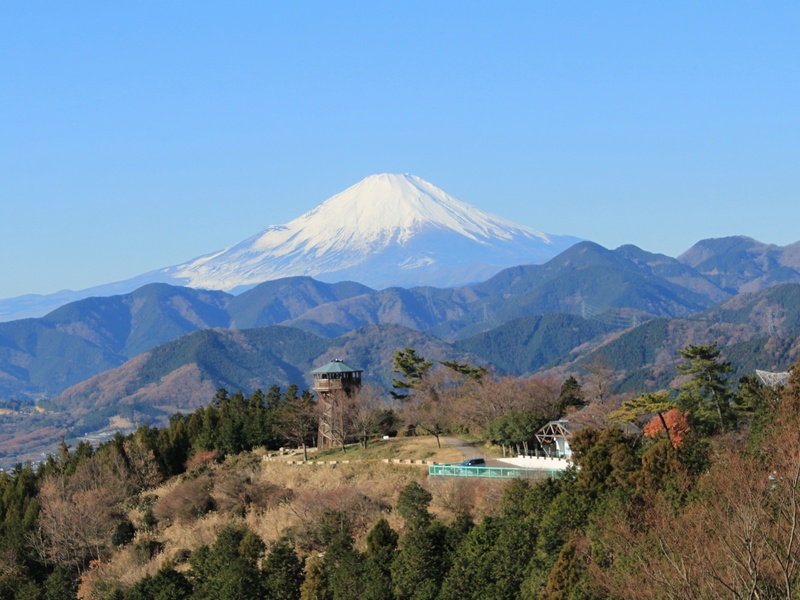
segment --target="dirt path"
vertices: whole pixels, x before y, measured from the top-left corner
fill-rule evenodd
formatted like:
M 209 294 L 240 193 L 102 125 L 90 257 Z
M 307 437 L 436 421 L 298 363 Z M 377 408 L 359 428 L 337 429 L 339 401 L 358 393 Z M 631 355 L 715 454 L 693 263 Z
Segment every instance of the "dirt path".
M 465 459 L 480 458 L 484 456 L 482 452 L 471 442 L 463 438 L 452 436 L 441 436 L 441 441 L 460 451 Z

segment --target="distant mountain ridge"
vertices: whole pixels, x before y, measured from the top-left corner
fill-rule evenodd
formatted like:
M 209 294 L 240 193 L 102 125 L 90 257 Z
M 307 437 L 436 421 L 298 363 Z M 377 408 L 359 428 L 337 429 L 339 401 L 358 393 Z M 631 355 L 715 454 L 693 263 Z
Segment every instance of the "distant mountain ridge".
M 410 174 L 379 174 L 366 178 L 285 225 L 272 225 L 240 243 L 181 264 L 146 273 L 129 280 L 101 286 L 79 292 L 64 291 L 50 296 L 29 295 L 0 301 L 0 321 L 40 316 L 65 303 L 88 297 L 128 293 L 148 283 L 166 283 L 194 288 L 239 292 L 266 281 L 295 276 L 312 276 L 321 281 L 334 282 L 353 280 L 374 288 L 429 285 L 445 287 L 481 281 L 509 266 L 545 262 L 578 241 L 576 237 L 551 235 L 490 214 L 453 197 L 434 185 Z
M 413 345 L 429 358 L 466 360 L 512 374 L 550 373 L 557 377 L 581 372 L 581 364 L 602 357 L 618 375 L 616 389 L 641 390 L 671 385 L 680 348 L 689 343 L 721 343 L 740 374 L 753 369 L 783 370 L 800 354 L 800 283 L 784 283 L 749 293 L 737 293 L 733 285 L 763 287 L 777 279 L 793 277 L 786 261 L 764 260 L 759 241 L 737 238 L 705 246 L 723 249 L 716 263 L 727 264 L 733 276 L 715 267 L 707 275 L 680 261 L 627 245 L 612 251 L 590 242 L 578 243 L 547 263 L 509 268 L 479 284 L 450 288 L 419 287 L 376 290 L 355 282 L 326 283 L 304 276 L 265 282 L 239 295 L 153 283 L 131 293 L 105 298 L 88 298 L 62 307 L 41 318 L 0 323 L 0 401 L 34 399 L 47 411 L 0 414 L 0 442 L 35 446 L 36 439 L 57 439 L 65 427 L 102 428 L 113 422 L 163 420 L 170 411 L 190 409 L 209 400 L 217 386 L 247 390 L 274 384 L 308 385 L 308 371 L 320 361 L 342 357 L 365 369 L 371 380 L 389 386 L 392 355 L 397 348 Z M 696 264 L 715 264 L 708 255 Z
M 800 335 L 800 283 L 782 284 L 755 292 L 741 294 L 716 307 L 688 318 L 656 319 L 624 332 L 605 343 L 596 345 L 579 357 L 575 356 L 570 359 L 588 362 L 600 356 L 613 371 L 621 375 L 616 387 L 621 391 L 637 391 L 669 387 L 677 375 L 676 364 L 681 361 L 677 351 L 689 344 L 705 344 L 718 343 L 722 349 L 722 358 L 731 362 L 734 370 L 731 377 L 734 381 L 743 375 L 759 370 L 772 371 L 784 371 L 800 358 L 800 344 L 796 343 Z M 564 362 L 568 371 L 575 367 Z
M 678 260 L 627 246 L 612 251 L 590 242 L 580 242 L 545 264 L 508 268 L 480 284 L 451 288 L 390 288 L 378 291 L 354 282 L 326 283 L 305 277 L 269 281 L 236 296 L 220 291 L 208 291 L 153 283 L 128 294 L 106 298 L 90 298 L 61 307 L 42 318 L 0 323 L 0 398 L 52 396 L 107 369 L 114 368 L 141 353 L 199 329 L 218 328 L 244 329 L 275 325 L 289 326 L 329 339 L 369 325 L 398 325 L 434 335 L 450 343 L 484 334 L 515 320 L 537 315 L 562 314 L 601 320 L 613 330 L 626 329 L 649 319 L 661 317 L 684 318 L 709 309 L 733 297 L 710 278 Z M 758 270 L 732 266 L 740 272 L 741 286 L 762 285 L 769 280 L 770 268 Z M 743 244 L 758 247 L 758 241 L 739 239 L 721 245 L 726 248 Z M 777 265 L 779 276 L 786 278 L 786 265 Z M 744 280 L 749 272 L 755 278 L 750 282 Z
M 723 238 L 704 240 L 698 243 L 678 257 L 678 261 L 693 268 L 697 272 L 703 274 L 721 288 L 731 293 L 754 292 L 782 283 L 793 283 L 800 282 L 800 241 L 784 247 L 769 244 L 765 244 L 744 236 L 735 236 Z
M 554 373 L 580 371 L 580 366 L 598 357 L 619 377 L 613 385 L 620 390 L 642 390 L 668 387 L 678 374 L 679 350 L 690 343 L 720 342 L 725 360 L 732 360 L 737 377 L 757 369 L 781 370 L 799 358 L 800 348 L 795 342 L 800 331 L 800 284 L 784 284 L 757 293 L 740 295 L 718 307 L 689 318 L 657 318 L 622 331 L 609 322 L 572 315 L 552 314 L 524 317 L 451 345 L 420 331 L 390 324 L 366 326 L 330 340 L 286 326 L 270 326 L 244 330 L 208 329 L 194 332 L 159 346 L 119 366 L 69 388 L 48 403 L 86 429 L 107 427 L 109 419 L 121 414 L 139 414 L 140 419 L 163 420 L 173 412 L 205 405 L 218 387 L 249 392 L 275 384 L 310 386 L 309 371 L 335 357 L 363 368 L 366 380 L 388 388 L 391 384 L 392 355 L 397 348 L 412 346 L 422 355 L 435 360 L 455 360 L 496 367 L 499 371 L 519 375 L 550 369 Z

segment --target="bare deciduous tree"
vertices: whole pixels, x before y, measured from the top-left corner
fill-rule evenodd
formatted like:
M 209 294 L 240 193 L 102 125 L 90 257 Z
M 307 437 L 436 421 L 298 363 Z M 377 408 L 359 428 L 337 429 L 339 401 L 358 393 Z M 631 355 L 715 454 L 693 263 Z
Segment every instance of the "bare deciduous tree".
M 366 384 L 353 392 L 351 398 L 353 402 L 351 406 L 352 416 L 349 420 L 352 433 L 357 439 L 365 450 L 369 440 L 380 433 L 380 418 L 381 410 L 387 408 L 387 403 L 380 390 L 377 386 Z
M 495 378 L 485 376 L 479 384 L 468 382 L 461 388 L 459 400 L 455 405 L 455 411 L 462 419 L 465 426 L 483 428 L 492 420 L 515 411 L 531 412 L 549 420 L 558 418 L 560 386 L 555 379 L 539 377 L 521 378 L 508 376 Z
M 128 466 L 132 483 L 139 490 L 155 486 L 163 480 L 153 451 L 147 448 L 145 443 L 140 436 L 136 436 L 124 442 L 124 448 L 125 454 L 128 460 Z
M 425 377 L 417 387 L 414 394 L 405 400 L 403 411 L 404 418 L 407 423 L 435 437 L 439 448 L 441 446 L 440 436 L 455 420 L 453 405 L 457 392 L 455 388 L 451 386 L 453 376 L 442 370 L 436 370 Z
M 625 510 L 607 512 L 595 531 L 602 532 L 598 555 L 604 555 L 626 566 L 609 571 L 608 565 L 592 567 L 595 581 L 613 597 L 638 598 L 668 597 L 679 599 L 712 598 L 794 598 L 794 585 L 800 565 L 800 438 L 795 428 L 771 440 L 784 450 L 771 464 L 771 469 L 758 459 L 733 453 L 720 456 L 716 465 L 701 481 L 693 501 L 678 512 L 660 496 L 654 497 L 650 506 L 640 515 L 625 514 Z
M 582 386 L 588 400 L 595 402 L 603 402 L 609 398 L 612 383 L 613 383 L 616 373 L 604 356 L 597 355 L 588 363 L 581 366 L 587 372 L 584 377 Z
M 67 478 L 57 474 L 48 477 L 43 483 L 39 495 L 39 537 L 45 560 L 53 564 L 82 568 L 91 560 L 101 558 L 109 543 L 116 523 L 114 509 L 121 499 L 119 488 L 112 479 L 101 481 L 103 469 L 98 469 L 99 460 L 93 459 L 81 465 L 71 477 Z
M 318 408 L 315 402 L 308 398 L 296 397 L 275 411 L 275 425 L 286 440 L 303 449 L 303 458 L 307 461 L 307 443 L 317 430 L 318 426 Z

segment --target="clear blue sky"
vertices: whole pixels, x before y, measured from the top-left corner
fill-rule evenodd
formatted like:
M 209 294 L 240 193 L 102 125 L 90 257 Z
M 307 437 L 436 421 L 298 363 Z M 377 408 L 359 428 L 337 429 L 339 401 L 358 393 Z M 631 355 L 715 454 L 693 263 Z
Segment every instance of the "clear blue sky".
M 267 226 L 287 222 L 371 173 L 409 172 L 425 178 L 456 197 L 498 215 L 547 232 L 576 235 L 612 248 L 627 243 L 675 256 L 702 238 L 741 234 L 782 246 L 800 239 L 800 5 L 796 2 L 312 2 L 39 2 L 1 2 L 0 8 L 0 298 L 108 283 L 184 261 L 240 241 Z

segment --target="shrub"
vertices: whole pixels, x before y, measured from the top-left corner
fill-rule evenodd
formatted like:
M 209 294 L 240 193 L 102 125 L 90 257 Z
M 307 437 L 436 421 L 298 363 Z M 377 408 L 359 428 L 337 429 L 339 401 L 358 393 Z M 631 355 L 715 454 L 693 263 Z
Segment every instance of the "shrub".
M 111 541 L 114 546 L 118 547 L 126 545 L 132 541 L 135 535 L 135 528 L 129 519 L 125 519 L 117 525 L 112 536 Z
M 187 480 L 160 497 L 153 508 L 153 513 L 159 521 L 165 520 L 169 521 L 180 520 L 187 521 L 201 516 L 215 509 L 216 505 L 211 495 L 213 484 L 211 477 L 203 475 L 196 478 Z

